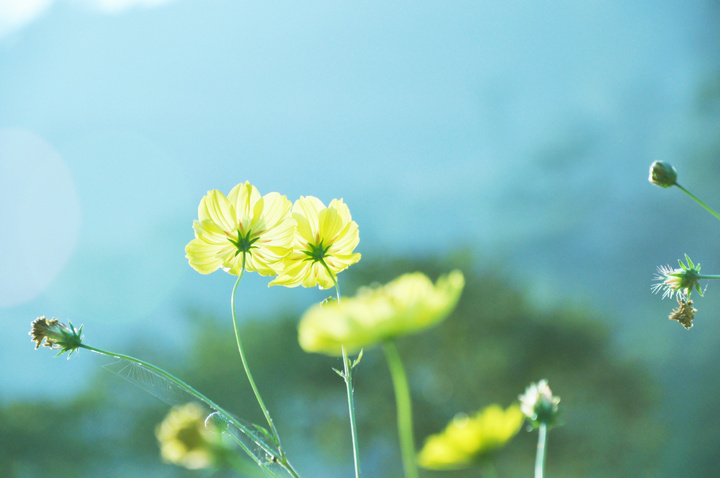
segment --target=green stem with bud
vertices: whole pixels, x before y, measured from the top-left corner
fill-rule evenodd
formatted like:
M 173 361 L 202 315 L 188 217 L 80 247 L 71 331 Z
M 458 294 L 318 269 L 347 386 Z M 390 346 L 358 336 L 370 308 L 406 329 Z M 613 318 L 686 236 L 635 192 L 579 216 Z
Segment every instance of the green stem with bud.
M 719 214 L 705 203 L 689 191 L 680 185 L 679 183 L 674 184 L 681 190 L 683 191 L 715 217 L 720 220 L 720 214 Z
M 354 391 L 352 377 L 352 369 L 358 363 L 350 364 L 344 347 L 342 347 L 342 352 L 344 369 L 344 373 L 338 373 L 344 380 L 346 384 L 352 440 L 355 472 L 356 478 L 360 478 L 359 448 L 359 444 L 357 434 L 357 427 L 354 406 Z M 340 303 L 341 297 L 339 286 L 335 275 L 329 268 L 325 261 L 321 259 L 320 262 L 329 275 L 333 282 L 336 292 L 337 302 Z
M 340 374 L 344 380 L 346 384 L 350 421 L 352 440 L 354 461 L 355 473 L 356 478 L 360 478 L 359 445 L 357 434 L 357 429 L 355 412 L 354 407 L 354 391 L 352 375 L 352 370 L 355 364 L 351 364 L 348 358 L 345 348 L 342 346 L 342 350 L 344 369 L 344 373 Z

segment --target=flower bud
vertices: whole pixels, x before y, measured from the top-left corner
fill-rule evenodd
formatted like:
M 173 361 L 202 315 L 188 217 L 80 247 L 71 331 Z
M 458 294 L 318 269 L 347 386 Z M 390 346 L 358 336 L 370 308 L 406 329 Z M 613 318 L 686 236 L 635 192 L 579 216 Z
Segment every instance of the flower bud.
M 30 332 L 31 340 L 36 343 L 36 349 L 43 345 L 50 348 L 56 349 L 60 349 L 58 355 L 68 352 L 68 358 L 82 346 L 82 325 L 78 330 L 70 323 L 69 327 L 55 319 L 48 319 L 44 316 L 36 319 L 32 322 L 32 327 Z
M 559 411 L 559 406 L 560 398 L 552 394 L 547 381 L 543 379 L 536 384 L 534 383 L 527 387 L 525 394 L 519 396 L 520 404 L 522 412 L 528 419 L 533 428 L 538 428 L 542 423 L 550 427 L 557 424 L 557 419 Z
M 671 164 L 660 161 L 655 161 L 650 168 L 650 172 L 649 181 L 654 184 L 661 187 L 668 188 L 677 184 L 677 171 Z

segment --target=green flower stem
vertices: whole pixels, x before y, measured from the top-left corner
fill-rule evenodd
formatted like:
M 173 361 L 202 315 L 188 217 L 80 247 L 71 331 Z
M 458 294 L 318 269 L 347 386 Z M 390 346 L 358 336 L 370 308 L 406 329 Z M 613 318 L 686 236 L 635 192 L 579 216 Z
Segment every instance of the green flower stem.
M 337 301 L 339 304 L 341 298 L 339 286 L 336 278 L 332 271 L 330 270 L 328 265 L 326 264 L 324 260 L 321 259 L 319 262 L 321 263 L 331 278 L 336 289 Z
M 541 422 L 539 426 L 539 432 L 536 457 L 534 476 L 536 478 L 543 478 L 544 466 L 545 459 L 547 428 L 547 423 Z
M 232 290 L 231 301 L 231 309 L 235 336 L 239 352 L 244 369 L 253 391 L 269 425 L 272 434 L 280 452 L 284 456 L 278 432 L 270 415 L 268 410 L 263 401 L 256 385 L 254 381 L 246 360 L 240 336 L 235 310 L 235 299 L 236 291 L 245 270 L 245 253 L 243 253 L 243 262 L 241 271 Z
M 696 278 L 699 279 L 720 279 L 720 275 L 697 275 Z
M 390 371 L 394 388 L 396 400 L 398 430 L 404 469 L 406 478 L 419 478 L 418 469 L 416 464 L 415 447 L 413 434 L 412 411 L 411 399 L 407 377 L 403 364 L 394 341 L 388 341 L 383 344 L 383 348 Z
M 699 204 L 715 217 L 720 220 L 720 214 L 719 214 L 714 210 L 693 194 L 679 184 L 676 183 L 675 185 L 684 192 L 688 195 Z
M 353 449 L 355 472 L 356 478 L 360 478 L 359 449 L 356 420 L 354 406 L 354 394 L 352 376 L 352 367 L 349 363 L 348 357 L 344 347 L 342 347 L 344 369 L 344 373 L 343 377 L 346 383 L 351 430 Z
M 352 366 L 349 365 L 347 355 L 344 347 L 342 347 L 344 370 L 343 378 L 346 384 L 352 440 L 355 472 L 356 478 L 360 478 L 359 448 L 359 444 L 357 434 L 357 427 L 354 406 L 354 391 L 352 381 Z M 337 302 L 340 303 L 341 297 L 339 286 L 336 278 L 323 259 L 321 263 L 330 276 L 336 289 Z
M 107 356 L 128 361 L 145 367 L 157 373 L 171 382 L 175 384 L 194 397 L 218 412 L 229 422 L 250 437 L 254 436 L 254 432 L 250 430 L 240 422 L 231 414 L 218 405 L 208 397 L 201 393 L 185 382 L 166 371 L 148 362 L 128 355 L 117 353 L 107 351 L 84 344 L 78 346 L 96 353 Z M 284 456 L 278 458 L 281 464 L 293 477 L 298 478 L 297 474 Z M 271 456 L 275 456 L 275 452 L 259 440 L 255 443 Z M 238 440 L 235 442 L 250 456 L 255 456 L 245 444 Z M 272 471 L 262 468 L 272 476 L 276 476 Z

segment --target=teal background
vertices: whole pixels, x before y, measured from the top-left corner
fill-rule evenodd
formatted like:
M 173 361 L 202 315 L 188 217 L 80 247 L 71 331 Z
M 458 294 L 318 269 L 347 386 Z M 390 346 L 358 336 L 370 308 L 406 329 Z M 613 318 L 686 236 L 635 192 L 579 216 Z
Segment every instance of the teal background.
M 717 240 L 720 224 L 676 190 L 661 190 L 646 182 L 651 161 L 668 160 L 678 168 L 682 185 L 719 207 L 720 11 L 718 1 L 608 2 L 541 1 L 479 2 L 255 2 L 179 0 L 114 9 L 97 2 L 56 0 L 22 24 L 10 22 L 9 4 L 0 7 L 0 317 L 4 333 L 0 356 L 0 405 L 69 400 L 97 386 L 100 358 L 86 353 L 68 362 L 33 349 L 27 334 L 31 320 L 44 314 L 85 326 L 86 342 L 106 349 L 177 353 L 195 343 L 192 314 L 212 316 L 228 328 L 231 278 L 220 272 L 204 277 L 190 269 L 183 255 L 200 198 L 211 188 L 226 192 L 247 179 L 263 193 L 278 191 L 293 200 L 302 195 L 344 199 L 360 227 L 362 260 L 381 265 L 402 257 L 411 271 L 415 260 L 442 259 L 466 250 L 465 268 L 528 300 L 530 317 L 563 310 L 586 311 L 588 327 L 602 327 L 605 352 L 622 363 L 642 364 L 644 375 L 656 386 L 657 402 L 647 412 L 664 426 L 658 459 L 668 476 L 693 476 L 690 466 L 715 466 L 716 378 L 720 304 L 714 283 L 697 299 L 696 325 L 690 332 L 665 319 L 675 303 L 649 293 L 656 266 L 674 263 L 686 253 L 709 273 L 720 271 Z M 237 297 L 246 318 L 298 317 L 307 306 L 326 297 L 323 291 L 266 287 L 267 279 L 248 273 Z M 525 376 L 508 376 L 507 387 L 520 393 L 528 383 Z M 622 423 L 607 419 L 604 424 L 622 433 Z

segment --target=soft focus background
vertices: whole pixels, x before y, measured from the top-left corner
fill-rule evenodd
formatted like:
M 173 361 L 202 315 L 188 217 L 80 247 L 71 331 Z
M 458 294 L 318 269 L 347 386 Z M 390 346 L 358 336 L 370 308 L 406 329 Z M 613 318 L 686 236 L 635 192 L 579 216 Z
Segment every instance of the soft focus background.
M 234 279 L 221 272 L 202 277 L 189 267 L 183 255 L 200 198 L 210 189 L 228 190 L 246 179 L 266 192 L 345 199 L 360 228 L 362 262 L 339 276 L 345 293 L 362 284 L 421 269 L 433 276 L 461 266 L 469 282 L 458 311 L 442 326 L 399 342 L 413 385 L 418 445 L 460 411 L 470 413 L 493 402 L 509 405 L 530 381 L 546 378 L 562 400 L 567 425 L 550 433 L 548 476 L 719 476 L 720 287 L 710 283 L 690 332 L 666 318 L 675 304 L 649 293 L 655 268 L 689 254 L 708 273 L 720 273 L 720 224 L 677 190 L 661 190 L 646 182 L 650 162 L 663 159 L 678 167 L 681 183 L 716 207 L 720 205 L 720 3 L 715 0 L 672 0 L 644 4 L 624 1 L 276 2 L 173 0 L 0 0 L 0 319 L 4 338 L 0 353 L 0 476 L 59 476 L 204 476 L 161 463 L 152 431 L 168 407 L 101 368 L 109 360 L 83 352 L 69 361 L 34 348 L 27 335 L 33 318 L 44 315 L 84 325 L 87 344 L 142 356 L 180 375 L 248 421 L 263 421 L 240 369 L 231 334 L 229 295 Z M 248 273 L 237 295 L 250 361 L 294 463 L 305 477 L 352 476 L 350 441 L 343 384 L 331 370 L 339 360 L 304 354 L 297 345 L 295 325 L 304 308 L 330 294 L 316 290 L 267 288 L 268 279 Z M 356 395 L 365 476 L 399 477 L 393 398 L 381 353 L 370 349 L 358 370 Z M 530 476 L 536 436 L 524 432 L 497 456 L 499 476 Z M 429 476 L 478 476 L 463 471 Z

